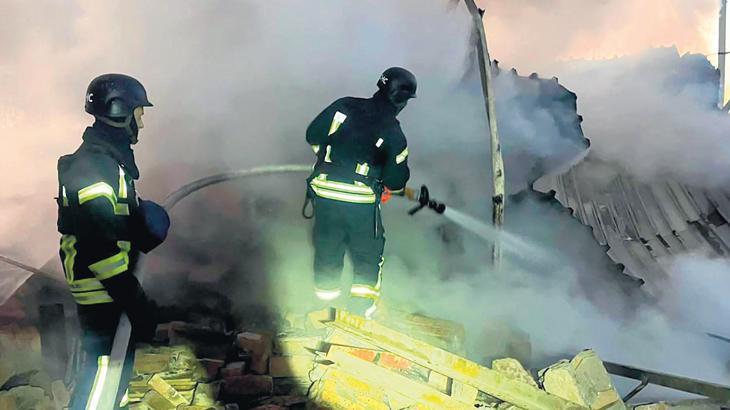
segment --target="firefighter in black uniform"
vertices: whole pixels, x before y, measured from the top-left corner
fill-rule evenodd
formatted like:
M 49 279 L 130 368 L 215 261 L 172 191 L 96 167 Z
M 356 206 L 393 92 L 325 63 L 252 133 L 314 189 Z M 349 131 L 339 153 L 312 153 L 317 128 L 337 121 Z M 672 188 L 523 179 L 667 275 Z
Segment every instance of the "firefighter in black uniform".
M 142 341 L 150 339 L 154 333 L 154 303 L 148 299 L 133 273 L 140 252 L 148 252 L 164 241 L 169 225 L 169 219 L 164 209 L 155 203 L 137 198 L 134 181 L 140 177 L 131 147 L 137 140 L 144 108 L 152 105 L 148 100 L 144 87 L 134 78 L 119 74 L 106 74 L 98 77 L 91 82 L 87 90 L 85 110 L 96 118 L 95 123 L 84 131 L 82 145 L 72 154 L 61 157 L 58 163 L 58 229 L 62 236 L 60 243 L 60 255 L 69 287 L 76 302 L 82 333 L 82 364 L 75 384 L 70 409 L 97 409 L 102 382 L 108 369 L 109 357 L 114 336 L 122 311 L 127 314 L 132 324 L 132 341 Z M 123 375 L 116 403 L 120 403 L 130 374 Z
M 380 214 L 380 198 L 385 189 L 396 191 L 403 189 L 410 176 L 407 159 L 408 155 L 407 142 L 396 116 L 416 94 L 416 80 L 413 74 L 403 68 L 395 67 L 385 71 L 377 83 L 378 91 L 370 99 L 347 97 L 337 100 L 316 117 L 307 129 L 306 139 L 317 155 L 317 161 L 308 182 L 308 196 L 313 200 L 315 220 L 313 231 L 315 284 L 317 297 L 326 303 L 340 297 L 340 280 L 346 249 L 350 254 L 354 268 L 354 279 L 350 292 L 349 309 L 370 318 L 374 314 L 381 291 L 383 258 L 385 239 Z

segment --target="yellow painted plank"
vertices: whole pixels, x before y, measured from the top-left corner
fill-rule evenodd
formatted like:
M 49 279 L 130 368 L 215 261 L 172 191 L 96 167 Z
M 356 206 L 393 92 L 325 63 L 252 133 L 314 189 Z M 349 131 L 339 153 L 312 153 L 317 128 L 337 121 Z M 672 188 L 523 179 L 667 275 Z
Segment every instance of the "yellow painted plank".
M 412 380 L 359 358 L 351 355 L 344 351 L 338 350 L 327 356 L 339 369 L 353 375 L 368 384 L 388 393 L 388 397 L 392 400 L 395 393 L 406 398 L 401 401 L 410 401 L 421 408 L 428 409 L 473 409 L 475 405 L 460 402 L 427 385 Z M 388 403 L 392 406 L 397 403 Z
M 458 356 L 388 328 L 374 321 L 338 310 L 333 321 L 325 323 L 329 326 L 348 332 L 378 347 L 396 354 L 425 367 L 505 401 L 528 410 L 575 410 L 588 408 L 550 394 L 535 387 L 512 379 L 500 373 Z

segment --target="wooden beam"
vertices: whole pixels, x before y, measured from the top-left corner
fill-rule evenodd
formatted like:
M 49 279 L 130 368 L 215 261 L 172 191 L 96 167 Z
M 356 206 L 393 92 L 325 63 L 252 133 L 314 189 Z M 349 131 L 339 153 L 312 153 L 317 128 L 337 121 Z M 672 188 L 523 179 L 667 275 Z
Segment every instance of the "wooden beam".
M 370 385 L 386 391 L 392 391 L 413 401 L 413 405 L 418 404 L 431 409 L 474 409 L 474 403 L 469 404 L 461 402 L 435 389 L 427 384 L 423 384 L 415 381 L 360 358 L 353 356 L 342 350 L 336 350 L 326 356 L 331 360 L 343 371 L 351 374 Z
M 486 36 L 482 19 L 484 11 L 479 9 L 474 0 L 465 0 L 468 9 L 472 17 L 477 40 L 476 46 L 483 94 L 485 101 L 485 106 L 489 121 L 493 184 L 492 189 L 493 214 L 492 218 L 495 229 L 500 230 L 504 222 L 505 199 L 505 184 L 504 167 L 498 130 L 495 96 L 492 78 L 491 60 L 489 55 Z M 498 268 L 501 261 L 501 246 L 499 240 L 495 238 L 492 250 L 493 264 Z
M 492 396 L 525 409 L 556 410 L 587 409 L 584 407 L 550 394 L 531 385 L 514 380 L 498 372 L 456 355 L 388 328 L 374 321 L 338 310 L 333 321 L 325 323 L 329 326 L 349 333 L 382 349 L 393 353 L 417 364 L 442 374 L 458 382 L 471 386 Z

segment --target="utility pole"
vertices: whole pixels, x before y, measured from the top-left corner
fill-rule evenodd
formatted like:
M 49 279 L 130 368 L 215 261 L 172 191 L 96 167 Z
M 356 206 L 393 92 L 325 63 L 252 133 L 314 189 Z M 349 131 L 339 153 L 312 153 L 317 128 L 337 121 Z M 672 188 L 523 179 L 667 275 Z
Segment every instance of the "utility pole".
M 489 123 L 491 145 L 492 171 L 493 180 L 492 191 L 493 214 L 492 219 L 494 227 L 497 231 L 501 230 L 503 224 L 505 203 L 504 198 L 505 185 L 504 174 L 504 167 L 497 125 L 497 118 L 492 76 L 491 61 L 488 50 L 487 41 L 482 18 L 484 11 L 478 8 L 474 0 L 465 0 L 468 9 L 472 16 L 478 40 L 476 47 L 482 86 Z M 497 234 L 492 249 L 492 260 L 495 268 L 499 267 L 501 260 L 501 245 Z
M 719 90 L 718 107 L 726 111 L 728 107 L 725 106 L 726 100 L 725 92 L 726 72 L 726 33 L 727 11 L 727 0 L 721 0 L 721 5 L 719 17 L 719 37 L 718 60 L 718 68 L 720 72 L 720 79 Z

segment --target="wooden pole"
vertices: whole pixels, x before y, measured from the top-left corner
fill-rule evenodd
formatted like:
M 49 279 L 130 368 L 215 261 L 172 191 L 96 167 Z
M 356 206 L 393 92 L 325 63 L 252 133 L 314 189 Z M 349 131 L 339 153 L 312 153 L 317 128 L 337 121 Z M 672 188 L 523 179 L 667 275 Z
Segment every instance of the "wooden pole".
M 725 93 L 726 71 L 726 32 L 727 10 L 727 0 L 721 0 L 721 6 L 719 20 L 719 38 L 718 61 L 718 69 L 720 72 L 719 97 L 718 107 L 721 109 L 725 109 L 725 104 L 726 100 Z
M 492 78 L 491 60 L 488 52 L 487 41 L 482 18 L 484 11 L 478 8 L 474 0 L 465 0 L 470 13 L 473 19 L 478 41 L 476 46 L 482 86 L 489 123 L 491 147 L 493 186 L 492 187 L 492 198 L 493 210 L 492 219 L 495 229 L 499 231 L 503 225 L 505 205 L 504 196 L 505 186 L 504 167 L 498 130 L 496 108 Z M 501 246 L 497 235 L 492 248 L 492 260 L 495 268 L 500 267 L 501 257 Z

